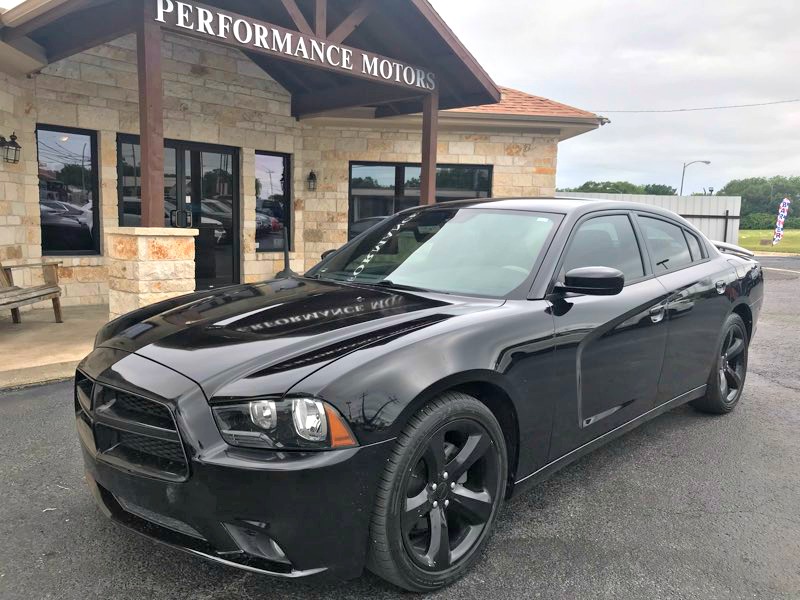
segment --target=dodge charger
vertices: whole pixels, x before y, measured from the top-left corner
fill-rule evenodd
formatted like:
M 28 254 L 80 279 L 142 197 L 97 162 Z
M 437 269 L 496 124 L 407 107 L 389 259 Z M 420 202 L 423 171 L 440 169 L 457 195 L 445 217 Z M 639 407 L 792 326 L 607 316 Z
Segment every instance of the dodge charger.
M 741 399 L 747 371 L 748 346 L 756 328 L 763 295 L 763 270 L 746 250 L 710 241 L 687 221 L 668 211 L 638 204 L 554 198 L 463 201 L 409 209 L 370 227 L 301 276 L 199 292 L 146 307 L 109 322 L 97 335 L 94 351 L 81 363 L 76 374 L 74 407 L 89 487 L 103 513 L 118 523 L 170 546 L 230 566 L 279 577 L 357 577 L 365 568 L 407 591 L 432 591 L 457 580 L 479 560 L 504 502 L 592 450 L 670 409 L 689 402 L 699 411 L 721 415 L 731 412 Z

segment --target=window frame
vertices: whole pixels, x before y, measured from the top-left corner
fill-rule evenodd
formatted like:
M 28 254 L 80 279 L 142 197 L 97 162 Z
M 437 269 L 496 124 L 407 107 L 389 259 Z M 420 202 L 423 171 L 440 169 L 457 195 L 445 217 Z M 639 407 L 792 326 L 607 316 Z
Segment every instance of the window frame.
M 635 279 L 625 280 L 624 287 L 637 284 L 655 277 L 652 267 L 649 252 L 646 246 L 642 233 L 638 227 L 633 214 L 628 210 L 607 210 L 588 213 L 580 218 L 573 226 L 569 233 L 568 239 L 561 252 L 550 282 L 547 294 L 552 293 L 554 286 L 558 283 L 561 270 L 571 248 L 578 230 L 584 223 L 593 219 L 612 216 L 623 216 L 627 218 L 633 232 L 638 248 L 644 275 Z
M 255 156 L 268 156 L 282 158 L 284 169 L 284 191 L 286 206 L 286 221 L 283 226 L 287 232 L 287 245 L 289 253 L 294 251 L 293 218 L 293 186 L 292 155 L 287 153 L 257 150 L 255 150 Z M 266 249 L 262 250 L 256 247 L 256 254 L 264 253 L 265 254 L 284 252 L 284 248 L 276 250 Z M 252 218 L 255 222 L 255 213 Z
M 710 261 L 710 256 L 704 243 L 701 238 L 692 232 L 684 225 L 663 215 L 641 211 L 637 211 L 633 216 L 638 227 L 642 227 L 638 220 L 640 218 L 649 218 L 662 221 L 679 228 L 683 234 L 691 260 L 689 263 L 674 269 L 670 269 L 663 272 L 657 271 L 650 249 L 643 231 L 641 233 L 643 242 L 647 248 L 649 258 L 650 266 L 656 277 L 670 274 Z M 686 235 L 692 234 L 698 242 L 703 256 L 700 260 L 695 260 L 692 256 L 692 252 Z
M 692 264 L 699 264 L 703 262 L 708 258 L 704 246 L 700 239 L 695 233 L 684 227 L 682 228 L 683 232 L 690 250 L 690 255 L 692 255 Z M 700 257 L 696 258 L 694 256 L 691 245 L 689 242 L 690 236 L 694 239 L 700 252 Z
M 405 196 L 405 171 L 406 167 L 421 168 L 421 163 L 394 161 L 351 160 L 348 164 L 348 239 L 350 239 L 352 222 L 350 216 L 354 213 L 353 206 L 353 166 L 391 167 L 395 169 L 393 203 Z M 494 164 L 454 163 L 437 163 L 436 168 L 463 168 L 461 167 L 488 169 L 488 198 L 493 198 L 493 186 Z M 386 217 L 393 216 L 401 211 L 397 211 Z M 436 202 L 445 206 L 448 202 Z
M 92 231 L 93 249 L 87 250 L 44 250 L 44 237 L 41 236 L 40 246 L 42 250 L 42 256 L 76 257 L 101 255 L 101 241 L 102 235 L 100 214 L 101 206 L 99 176 L 98 131 L 94 130 L 43 123 L 37 123 L 35 128 L 37 165 L 37 191 L 39 191 L 39 177 L 38 173 L 39 157 L 39 131 L 42 130 L 54 133 L 59 133 L 79 135 L 84 135 L 90 138 L 92 176 L 90 182 L 93 201 L 93 208 L 92 212 L 93 226 Z M 41 197 L 39 196 L 38 202 L 41 211 Z

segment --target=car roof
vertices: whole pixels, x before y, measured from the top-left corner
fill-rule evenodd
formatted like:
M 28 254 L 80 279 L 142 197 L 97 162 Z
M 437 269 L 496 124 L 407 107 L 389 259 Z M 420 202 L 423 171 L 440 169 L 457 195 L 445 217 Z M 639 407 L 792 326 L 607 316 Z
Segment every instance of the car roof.
M 687 225 L 692 226 L 674 212 L 656 206 L 640 203 L 590 198 L 556 197 L 531 197 L 474 199 L 450 201 L 424 207 L 424 209 L 459 208 L 487 208 L 503 210 L 515 210 L 549 212 L 578 216 L 591 212 L 603 210 L 627 210 L 644 211 L 657 214 L 681 221 Z M 405 213 L 420 210 L 418 205 L 400 212 Z

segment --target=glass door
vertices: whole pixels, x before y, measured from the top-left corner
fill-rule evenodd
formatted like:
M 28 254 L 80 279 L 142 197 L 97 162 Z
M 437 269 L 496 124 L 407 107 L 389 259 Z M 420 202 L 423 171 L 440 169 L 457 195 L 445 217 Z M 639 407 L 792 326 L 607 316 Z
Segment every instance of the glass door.
M 238 240 L 238 197 L 236 193 L 236 180 L 234 171 L 235 155 L 234 151 L 192 150 L 191 155 L 191 171 L 190 180 L 193 226 L 199 229 L 199 235 L 196 239 L 196 284 L 198 289 L 209 289 L 234 283 Z
M 238 153 L 236 149 L 186 142 L 166 141 L 164 156 L 164 176 L 165 226 L 198 228 L 199 234 L 195 239 L 196 289 L 202 291 L 239 282 L 238 256 L 240 251 L 238 173 Z M 141 222 L 141 153 L 138 137 L 120 135 L 118 141 L 119 222 L 121 226 L 139 226 Z

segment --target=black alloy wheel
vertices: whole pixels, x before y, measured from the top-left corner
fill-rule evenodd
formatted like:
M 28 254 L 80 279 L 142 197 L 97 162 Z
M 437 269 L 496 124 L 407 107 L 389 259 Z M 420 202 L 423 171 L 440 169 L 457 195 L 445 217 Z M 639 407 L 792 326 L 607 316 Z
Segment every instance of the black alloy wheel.
M 474 545 L 486 527 L 492 515 L 498 475 L 499 461 L 488 431 L 479 423 L 465 418 L 442 425 L 427 441 L 427 446 L 407 481 L 405 508 L 401 517 L 405 548 L 421 568 L 435 571 L 445 569 L 458 562 Z
M 401 587 L 414 591 L 430 591 L 448 584 L 462 576 L 477 557 L 490 533 L 505 492 L 507 464 L 506 451 L 502 430 L 491 412 L 479 401 L 465 394 L 449 392 L 430 403 L 414 416 L 400 438 L 382 480 L 371 525 L 370 570 Z
M 721 400 L 727 404 L 734 404 L 742 392 L 746 367 L 746 355 L 745 351 L 746 333 L 738 327 L 732 327 L 727 333 L 723 345 L 721 354 L 719 358 L 719 380 Z
M 743 391 L 747 370 L 749 340 L 745 323 L 739 315 L 734 313 L 728 317 L 723 328 L 723 334 L 719 352 L 715 359 L 714 367 L 710 376 L 706 395 L 702 398 L 693 402 L 693 406 L 701 411 L 716 414 L 724 414 L 730 412 L 740 400 Z

